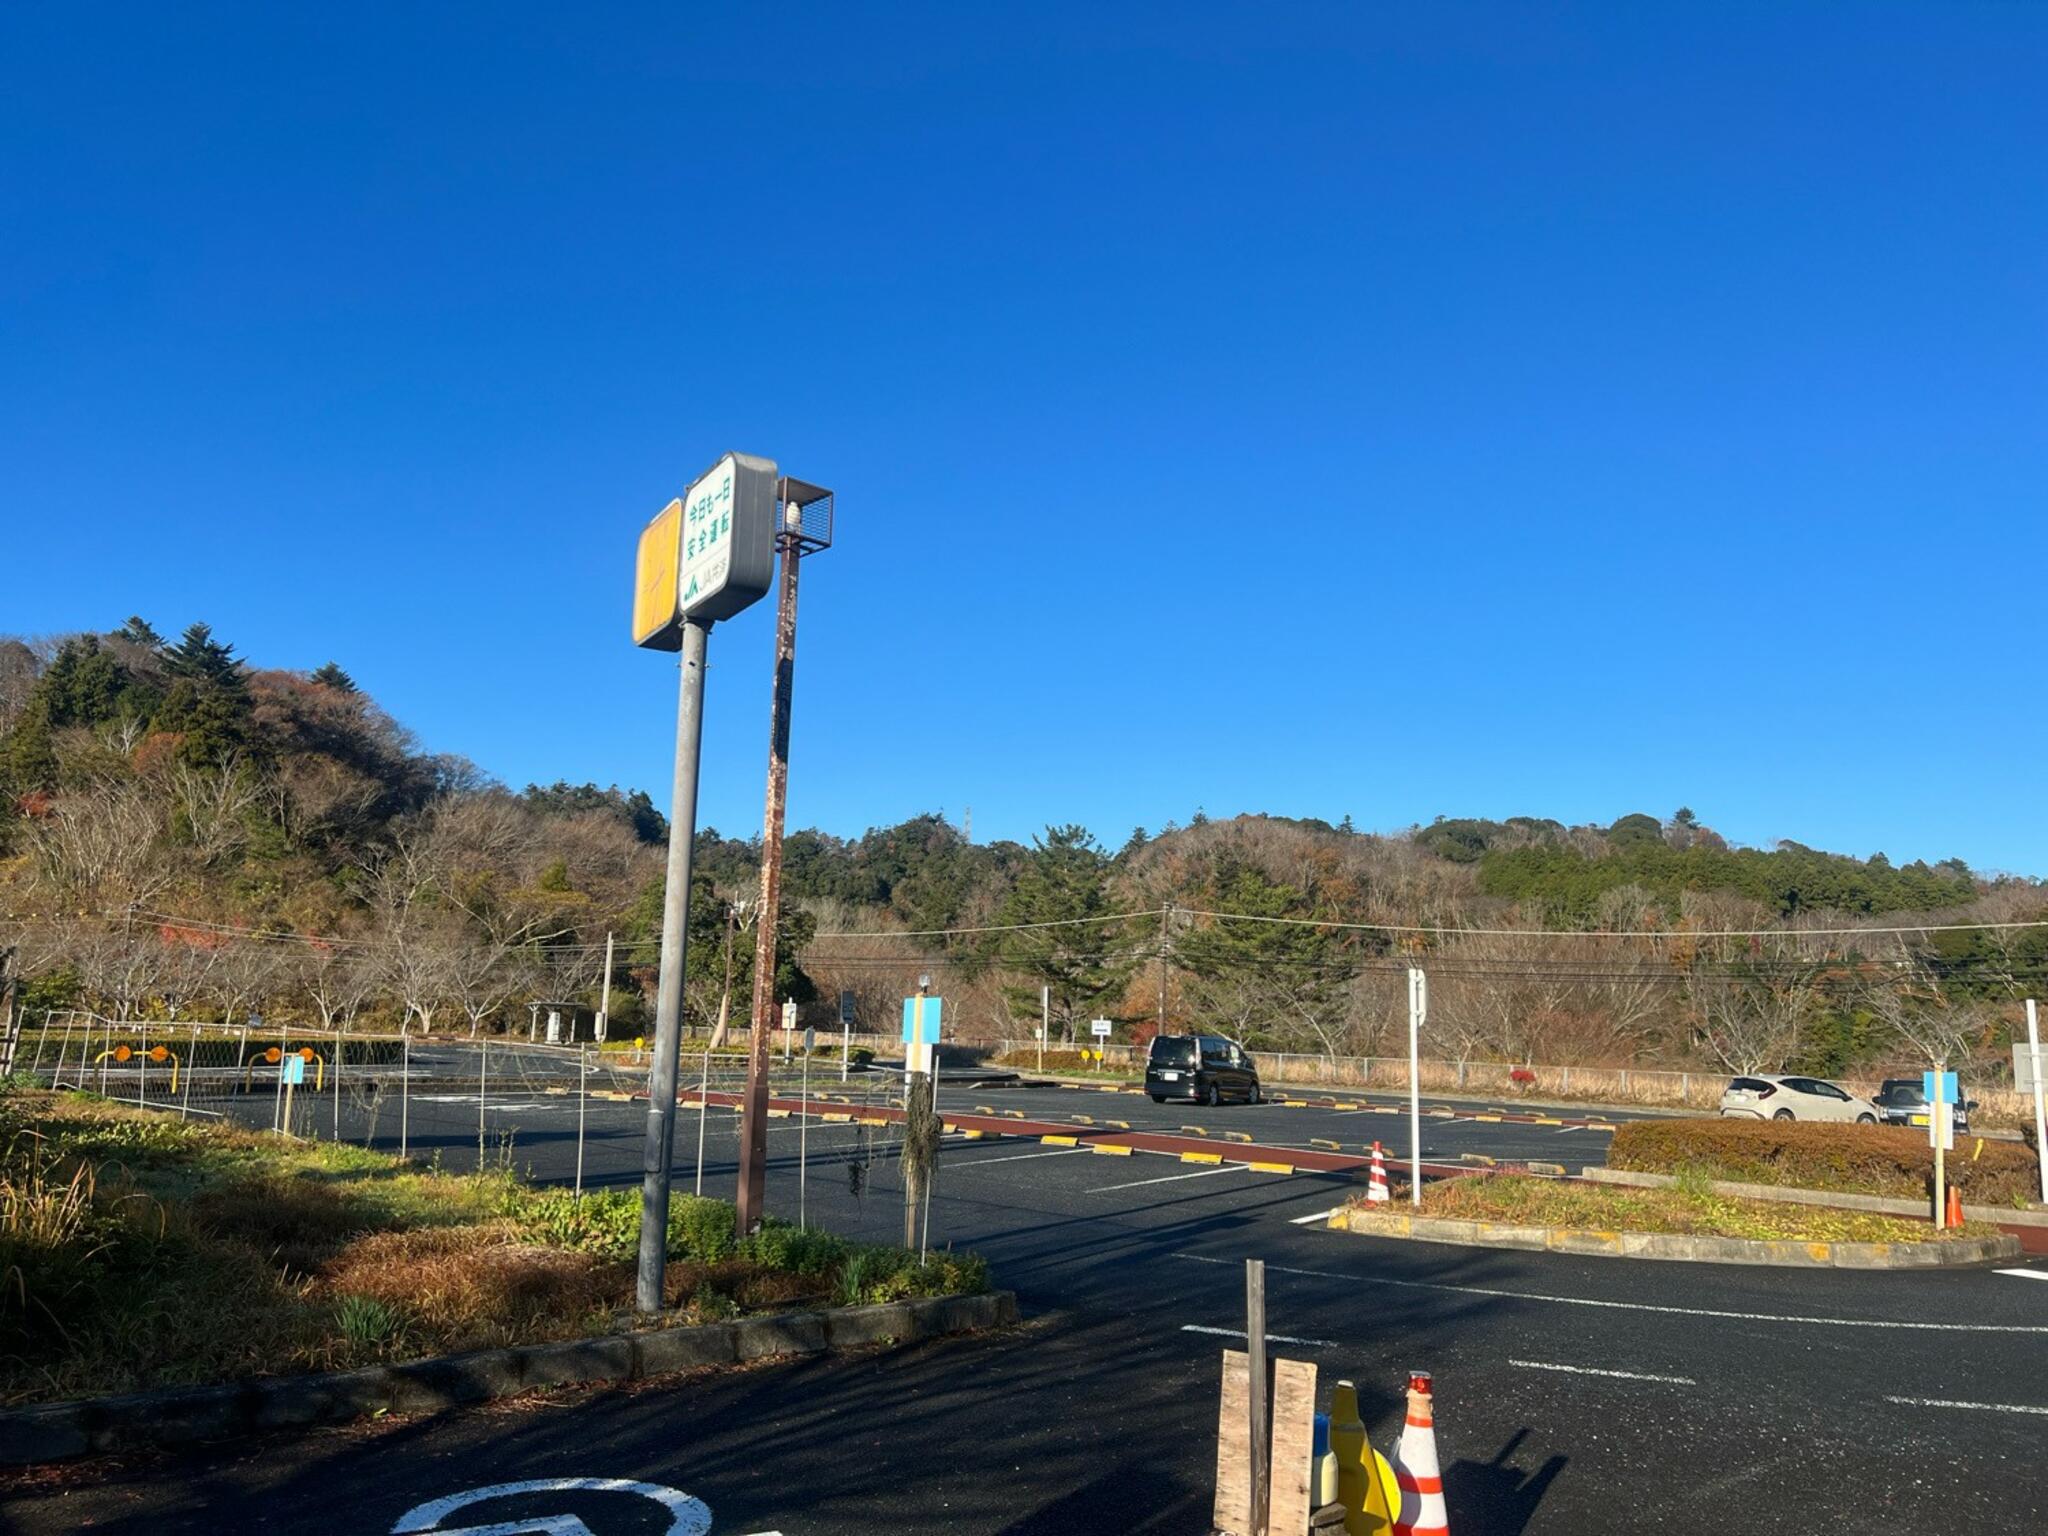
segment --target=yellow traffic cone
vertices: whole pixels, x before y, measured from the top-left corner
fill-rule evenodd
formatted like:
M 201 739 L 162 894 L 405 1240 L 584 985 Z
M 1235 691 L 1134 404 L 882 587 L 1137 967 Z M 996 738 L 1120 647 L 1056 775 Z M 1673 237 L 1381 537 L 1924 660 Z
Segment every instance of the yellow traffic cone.
M 1400 1507 L 1392 1523 L 1393 1536 L 1448 1536 L 1449 1528 L 1433 1425 L 1433 1402 L 1429 1372 L 1410 1373 L 1407 1414 L 1394 1459 L 1394 1469 L 1400 1492 Z
M 1393 1470 L 1384 1457 L 1369 1447 L 1359 1411 L 1355 1384 L 1340 1380 L 1333 1395 L 1329 1443 L 1337 1464 L 1337 1500 L 1346 1508 L 1345 1528 L 1349 1536 L 1388 1536 L 1392 1530 L 1394 1506 L 1398 1495 Z

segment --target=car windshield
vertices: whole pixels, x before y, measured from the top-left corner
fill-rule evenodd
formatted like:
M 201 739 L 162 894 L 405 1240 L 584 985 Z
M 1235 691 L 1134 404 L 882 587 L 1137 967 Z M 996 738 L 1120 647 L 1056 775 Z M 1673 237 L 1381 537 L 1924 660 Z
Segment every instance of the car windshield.
M 1155 1066 L 1188 1068 L 1195 1065 L 1195 1040 L 1191 1037 L 1157 1037 L 1151 1045 L 1150 1063 Z

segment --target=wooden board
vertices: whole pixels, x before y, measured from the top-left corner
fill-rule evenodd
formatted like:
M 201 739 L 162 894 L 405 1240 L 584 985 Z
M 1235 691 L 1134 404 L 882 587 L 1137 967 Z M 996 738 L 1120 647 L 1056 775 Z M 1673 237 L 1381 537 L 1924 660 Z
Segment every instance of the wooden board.
M 1245 1351 L 1222 1350 L 1222 1363 L 1213 1523 L 1216 1529 L 1237 1536 L 1249 1536 L 1251 1500 L 1248 1431 L 1249 1409 L 1249 1361 Z
M 1306 1536 L 1313 1501 L 1312 1486 L 1313 1419 L 1315 1414 L 1317 1367 L 1312 1363 L 1280 1359 L 1273 1361 L 1269 1510 L 1268 1531 L 1271 1536 Z

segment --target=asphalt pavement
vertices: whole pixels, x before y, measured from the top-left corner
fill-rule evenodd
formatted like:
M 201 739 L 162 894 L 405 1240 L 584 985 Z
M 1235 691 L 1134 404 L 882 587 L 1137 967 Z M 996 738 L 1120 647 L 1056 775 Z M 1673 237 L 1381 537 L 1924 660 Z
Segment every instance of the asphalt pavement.
M 1407 1369 L 1433 1371 L 1452 1529 L 1461 1533 L 1915 1529 L 2004 1533 L 2048 1526 L 2048 1264 L 1931 1273 L 1776 1270 L 1464 1249 L 1331 1233 L 1315 1220 L 1358 1188 L 1355 1178 L 1181 1163 L 1177 1157 L 955 1135 L 947 1139 L 931 1211 L 931 1242 L 980 1250 L 1027 1314 L 1018 1331 L 865 1356 L 785 1363 L 170 1455 L 148 1453 L 16 1479 L 0 1497 L 0 1523 L 10 1530 L 387 1532 L 427 1501 L 525 1479 L 628 1479 L 685 1492 L 711 1509 L 713 1533 L 990 1532 L 1199 1532 L 1207 1529 L 1220 1349 L 1241 1342 L 1244 1258 L 1267 1261 L 1271 1350 L 1357 1381 L 1375 1445 L 1391 1447 Z M 794 1119 L 771 1121 L 770 1209 L 811 1220 L 875 1240 L 900 1237 L 902 1195 L 888 1127 Z M 1188 1110 L 1085 1089 L 967 1092 L 941 1110 L 1021 1109 L 1035 1120 L 1127 1119 L 1134 1129 L 1243 1131 L 1274 1147 L 1403 1139 L 1406 1121 L 1327 1106 Z M 1535 1157 L 1576 1167 L 1603 1155 L 1601 1131 L 1442 1117 L 1425 1124 L 1425 1154 Z M 586 1490 L 496 1498 L 447 1519 L 450 1526 L 575 1513 L 597 1534 L 669 1527 L 629 1493 Z M 574 1165 L 575 1123 L 510 1094 L 483 1107 L 487 1144 L 546 1178 Z M 586 1183 L 633 1181 L 645 1103 L 584 1104 Z M 475 1095 L 411 1128 L 454 1167 L 477 1150 Z M 716 1106 L 704 1116 L 706 1192 L 730 1193 L 736 1162 L 736 1116 Z M 698 1111 L 684 1111 L 676 1136 L 679 1187 L 692 1186 Z

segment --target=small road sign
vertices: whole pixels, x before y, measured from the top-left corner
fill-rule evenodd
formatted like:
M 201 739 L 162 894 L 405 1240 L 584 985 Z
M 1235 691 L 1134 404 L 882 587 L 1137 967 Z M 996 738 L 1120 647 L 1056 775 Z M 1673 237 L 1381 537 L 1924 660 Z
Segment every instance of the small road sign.
M 303 1084 L 305 1077 L 306 1061 L 300 1054 L 293 1052 L 285 1056 L 282 1061 L 282 1081 L 287 1085 Z
M 1107 1038 L 1112 1034 L 1113 1028 L 1112 1021 L 1105 1019 L 1096 1019 L 1091 1022 L 1091 1034 L 1096 1038 Z
M 850 990 L 842 990 L 839 996 L 839 1021 L 843 1027 L 850 1027 L 855 1021 L 855 994 Z

